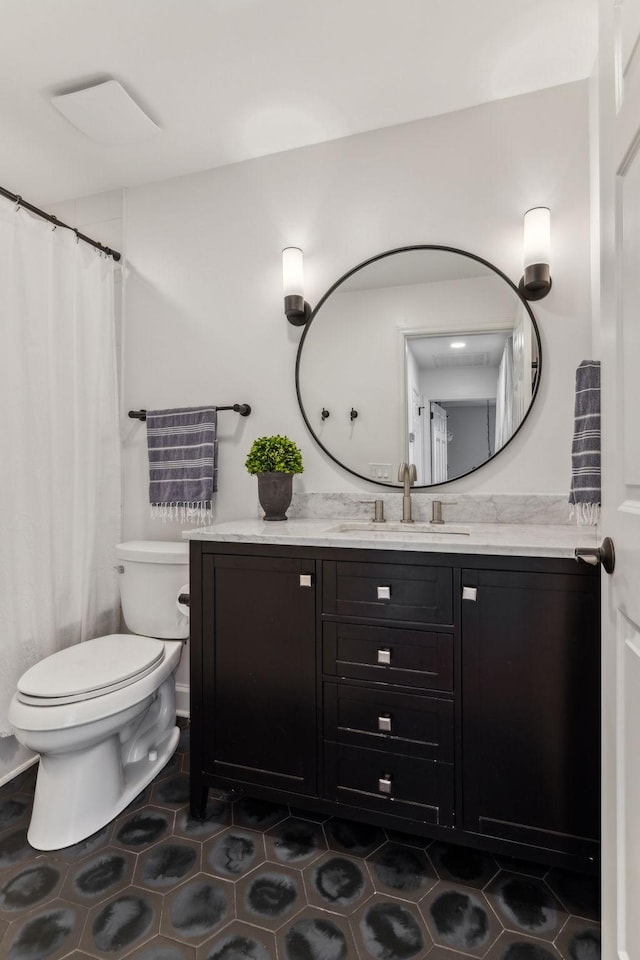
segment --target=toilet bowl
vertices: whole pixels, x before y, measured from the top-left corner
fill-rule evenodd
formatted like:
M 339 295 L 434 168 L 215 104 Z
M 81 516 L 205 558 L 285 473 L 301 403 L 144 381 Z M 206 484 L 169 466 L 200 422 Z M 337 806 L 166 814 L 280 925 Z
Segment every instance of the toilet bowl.
M 66 648 L 33 665 L 20 679 L 8 713 L 17 740 L 40 755 L 33 810 L 27 837 L 32 847 L 46 851 L 72 845 L 96 832 L 126 807 L 169 761 L 177 745 L 180 733 L 175 723 L 175 674 L 188 631 L 188 618 L 177 596 L 185 591 L 188 568 L 188 543 L 133 541 L 116 547 L 124 621 L 129 628 L 151 626 L 154 634 L 112 634 Z

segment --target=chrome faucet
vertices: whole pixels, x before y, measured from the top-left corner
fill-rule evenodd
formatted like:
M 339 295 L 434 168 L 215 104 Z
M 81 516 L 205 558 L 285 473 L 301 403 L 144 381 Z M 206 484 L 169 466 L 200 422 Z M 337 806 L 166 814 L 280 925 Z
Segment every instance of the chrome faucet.
M 412 514 L 411 493 L 410 488 L 412 483 L 416 481 L 417 477 L 416 464 L 403 462 L 399 464 L 398 481 L 403 483 L 403 498 L 402 523 L 413 523 Z

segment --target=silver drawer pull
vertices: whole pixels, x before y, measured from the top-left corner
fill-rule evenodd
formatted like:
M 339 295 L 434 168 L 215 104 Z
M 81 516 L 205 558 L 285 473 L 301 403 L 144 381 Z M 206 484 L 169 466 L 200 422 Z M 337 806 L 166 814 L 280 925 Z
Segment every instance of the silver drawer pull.
M 462 599 L 466 600 L 477 601 L 477 588 L 473 587 L 464 586 L 462 592 Z
M 392 788 L 392 777 L 390 773 L 385 773 L 378 779 L 378 789 L 380 793 L 387 794 L 391 794 Z
M 391 650 L 388 648 L 379 648 L 377 651 L 377 663 L 381 665 L 390 665 L 391 661 Z
M 300 586 L 303 587 L 312 587 L 312 575 L 308 574 L 301 574 L 299 578 Z
M 378 730 L 381 732 L 391 732 L 392 728 L 392 720 L 390 714 L 383 714 L 378 717 Z
M 377 586 L 377 599 L 382 600 L 390 600 L 390 596 L 391 588 L 388 586 Z

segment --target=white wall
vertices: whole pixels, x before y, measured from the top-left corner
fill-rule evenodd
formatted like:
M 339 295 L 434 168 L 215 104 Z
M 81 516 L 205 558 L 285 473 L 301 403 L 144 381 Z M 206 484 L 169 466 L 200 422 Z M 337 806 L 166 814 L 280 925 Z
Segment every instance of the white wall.
M 181 526 L 150 520 L 147 499 L 147 467 L 144 426 L 125 417 L 128 408 L 250 402 L 255 412 L 246 420 L 230 412 L 220 414 L 220 479 L 216 510 L 219 519 L 251 515 L 257 511 L 256 481 L 243 470 L 246 453 L 255 436 L 277 432 L 290 434 L 302 447 L 306 472 L 295 480 L 298 491 L 365 491 L 370 495 L 396 496 L 393 492 L 357 480 L 326 458 L 308 436 L 294 396 L 294 363 L 301 330 L 287 324 L 282 311 L 280 250 L 293 243 L 304 247 L 307 299 L 313 304 L 338 277 L 361 261 L 384 250 L 413 243 L 434 243 L 463 248 L 492 262 L 516 282 L 521 274 L 523 211 L 541 203 L 552 209 L 552 294 L 533 306 L 541 331 L 543 354 L 542 382 L 535 406 L 520 434 L 494 462 L 448 487 L 447 492 L 567 493 L 569 480 L 574 371 L 579 361 L 591 356 L 588 85 L 583 82 L 127 191 L 124 216 L 119 191 L 46 208 L 104 243 L 126 252 L 130 270 L 125 286 L 123 350 L 124 538 L 179 539 Z M 0 780 L 25 759 L 8 740 L 0 753 Z M 177 679 L 187 681 L 186 659 Z
M 453 367 L 430 370 L 422 370 L 420 374 L 420 389 L 426 401 L 443 402 L 449 400 L 470 400 L 491 399 L 495 401 L 497 390 L 498 367 L 467 367 L 457 368 Z
M 308 437 L 297 406 L 294 385 L 295 355 L 301 332 L 287 323 L 282 312 L 280 249 L 294 243 L 305 249 L 307 299 L 313 304 L 343 272 L 376 252 L 412 243 L 437 243 L 465 248 L 496 264 L 517 283 L 522 271 L 522 214 L 530 205 L 548 204 L 552 211 L 554 289 L 548 298 L 533 306 L 542 332 L 543 368 L 539 396 L 524 429 L 494 463 L 450 486 L 452 491 L 562 493 L 568 491 L 575 366 L 591 353 L 588 134 L 588 83 L 572 84 L 455 113 L 254 160 L 128 191 L 126 203 L 126 246 L 130 269 L 126 286 L 125 405 L 148 408 L 209 403 L 249 402 L 255 411 L 247 421 L 230 412 L 220 414 L 218 520 L 256 513 L 256 483 L 243 469 L 250 442 L 258 435 L 286 432 L 302 446 L 306 472 L 294 481 L 299 491 L 381 490 L 354 479 L 322 454 Z M 124 521 L 126 537 L 177 537 L 179 528 L 150 521 L 146 501 L 146 458 L 143 427 L 132 422 L 126 430 L 124 456 Z
M 455 477 L 475 468 L 486 460 L 493 452 L 495 445 L 495 404 L 486 404 L 468 405 L 444 404 L 447 414 L 447 430 L 453 437 L 447 445 L 448 460 L 447 458 L 448 474 Z

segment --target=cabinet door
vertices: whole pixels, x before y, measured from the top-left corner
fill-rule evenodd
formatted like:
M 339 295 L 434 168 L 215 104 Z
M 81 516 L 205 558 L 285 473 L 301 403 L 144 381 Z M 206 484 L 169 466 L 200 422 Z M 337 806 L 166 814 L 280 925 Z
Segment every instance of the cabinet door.
M 477 588 L 477 599 L 462 599 L 463 765 L 463 826 L 470 831 L 580 856 L 586 860 L 597 857 L 599 829 L 600 745 L 600 702 L 599 577 L 490 571 L 463 571 L 463 584 Z
M 203 692 L 204 696 L 205 771 L 240 784 L 274 787 L 294 792 L 313 793 L 315 789 L 315 727 L 316 707 L 315 668 L 315 607 L 314 562 L 297 559 L 218 555 L 208 558 L 204 568 Z

